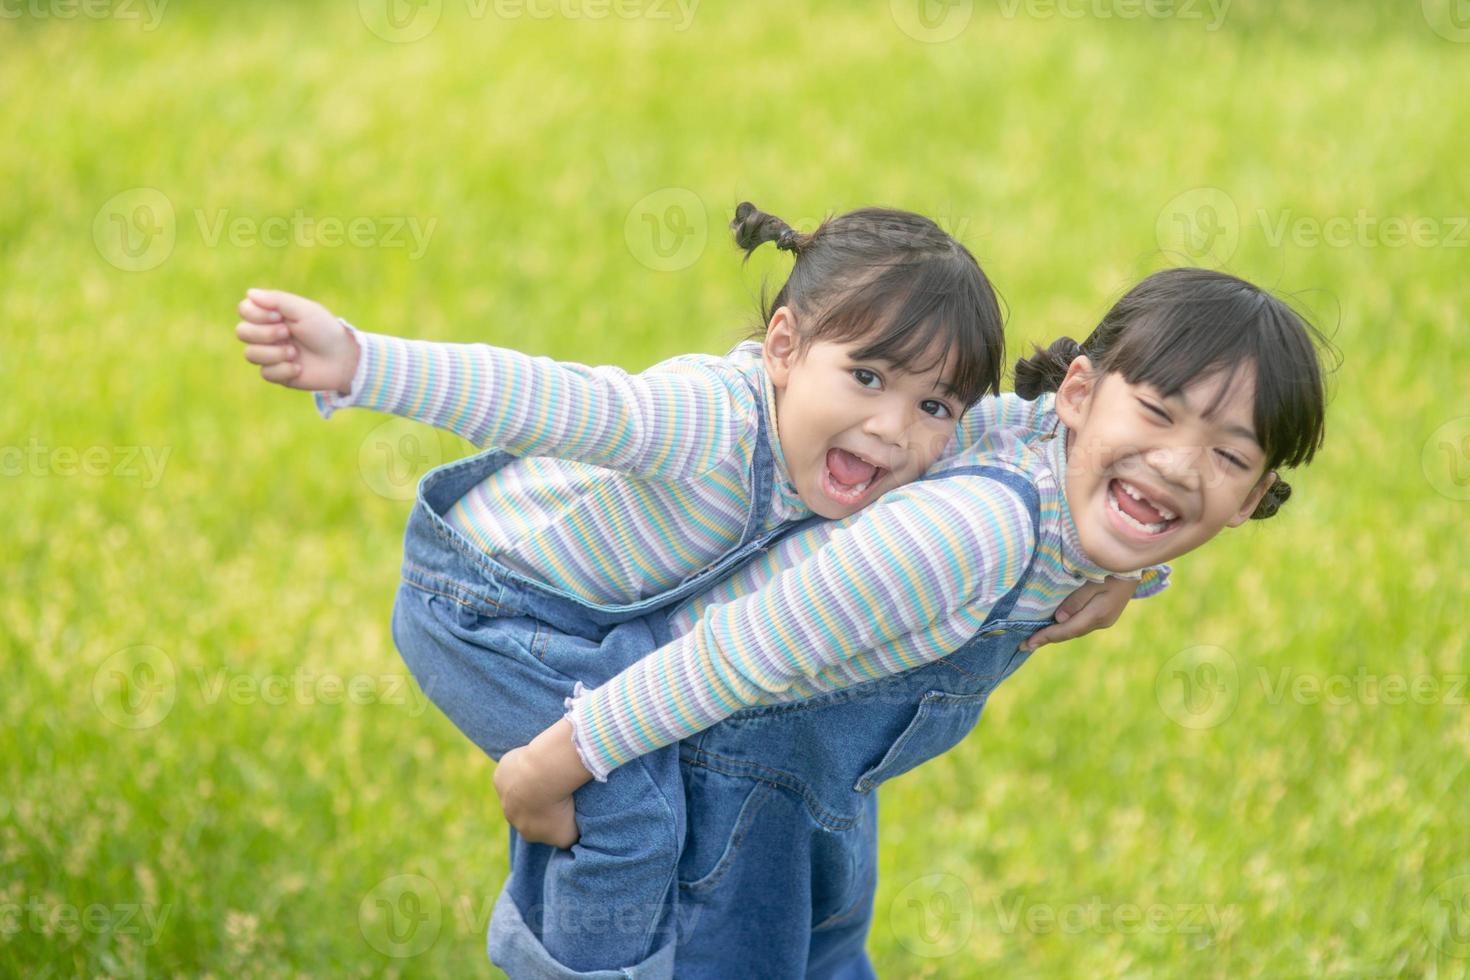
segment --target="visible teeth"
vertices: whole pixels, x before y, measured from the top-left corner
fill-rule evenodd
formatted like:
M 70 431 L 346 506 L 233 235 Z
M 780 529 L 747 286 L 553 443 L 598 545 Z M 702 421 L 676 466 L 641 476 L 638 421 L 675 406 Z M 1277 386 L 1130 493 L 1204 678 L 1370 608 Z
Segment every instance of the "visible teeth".
M 1149 500 L 1143 496 L 1140 492 L 1125 481 L 1119 480 L 1119 484 L 1129 496 L 1136 500 L 1148 503 L 1155 508 L 1166 522 L 1174 519 L 1177 515 L 1168 509 Z
M 1164 530 L 1167 525 L 1167 520 L 1159 523 L 1146 523 L 1138 521 L 1121 508 L 1113 494 L 1109 493 L 1107 497 L 1110 508 L 1126 522 L 1132 526 L 1147 533 L 1156 534 Z M 1119 481 L 1119 485 L 1126 489 L 1127 485 Z M 1131 492 L 1129 496 L 1135 496 Z

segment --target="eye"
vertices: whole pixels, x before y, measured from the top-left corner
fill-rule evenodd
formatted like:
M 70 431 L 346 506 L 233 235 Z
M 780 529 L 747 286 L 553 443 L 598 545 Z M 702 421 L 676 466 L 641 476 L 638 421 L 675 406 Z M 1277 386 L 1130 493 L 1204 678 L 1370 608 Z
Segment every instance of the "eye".
M 863 368 L 854 368 L 850 372 L 856 381 L 862 386 L 870 388 L 881 387 L 881 378 L 873 371 Z
M 1233 453 L 1222 450 L 1217 450 L 1218 454 L 1237 469 L 1245 470 L 1249 468 L 1248 463 Z
M 1159 420 L 1165 423 L 1172 422 L 1172 419 L 1167 412 L 1161 406 L 1140 398 L 1138 401 L 1149 413 Z
M 934 400 L 926 400 L 920 404 L 922 409 L 929 414 L 933 415 L 937 418 L 946 419 L 953 417 L 953 413 L 949 406 L 942 401 Z

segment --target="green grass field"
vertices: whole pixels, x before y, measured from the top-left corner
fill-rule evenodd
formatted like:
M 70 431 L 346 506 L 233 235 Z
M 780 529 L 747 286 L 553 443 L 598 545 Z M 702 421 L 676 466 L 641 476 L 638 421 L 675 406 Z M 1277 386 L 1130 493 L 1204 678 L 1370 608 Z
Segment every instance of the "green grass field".
M 424 338 L 489 341 L 570 360 L 638 368 L 683 350 L 722 352 L 751 325 L 760 280 L 787 267 L 771 253 L 742 268 L 723 225 L 744 198 L 808 226 L 825 213 L 877 202 L 931 213 L 975 251 L 1007 299 L 1011 346 L 1085 331 L 1130 282 L 1169 263 L 1217 264 L 1296 297 L 1341 347 L 1326 448 L 1279 519 L 1242 528 L 1176 565 L 1176 586 L 1105 634 L 1046 650 L 994 697 L 978 730 L 957 751 L 884 788 L 882 877 L 870 949 L 881 976 L 1463 977 L 1470 973 L 1470 728 L 1465 604 L 1470 591 L 1470 331 L 1466 331 L 1470 37 L 1461 2 L 1094 0 L 769 5 L 620 0 L 444 0 L 171 5 L 124 0 L 15 0 L 0 7 L 0 76 L 10 137 L 0 149 L 0 490 L 6 527 L 0 555 L 0 974 L 32 976 L 485 976 L 484 924 L 505 872 L 505 833 L 485 760 L 408 682 L 388 630 L 409 492 L 426 465 L 471 451 L 455 438 L 359 411 L 322 422 L 306 396 L 263 384 L 233 338 L 234 305 L 247 285 L 274 285 L 315 296 L 362 327 Z

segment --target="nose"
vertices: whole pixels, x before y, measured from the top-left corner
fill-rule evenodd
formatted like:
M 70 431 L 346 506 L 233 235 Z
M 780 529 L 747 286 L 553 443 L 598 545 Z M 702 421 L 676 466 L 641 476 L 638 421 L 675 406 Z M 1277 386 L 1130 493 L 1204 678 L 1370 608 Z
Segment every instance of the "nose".
M 910 439 L 910 432 L 913 422 L 907 405 L 901 399 L 885 399 L 867 416 L 862 427 L 864 433 L 888 446 L 901 451 L 906 450 Z
M 1201 447 L 1182 444 L 1152 447 L 1144 453 L 1147 462 L 1162 478 L 1180 487 L 1190 491 L 1197 490 L 1200 484 L 1200 458 L 1203 451 Z

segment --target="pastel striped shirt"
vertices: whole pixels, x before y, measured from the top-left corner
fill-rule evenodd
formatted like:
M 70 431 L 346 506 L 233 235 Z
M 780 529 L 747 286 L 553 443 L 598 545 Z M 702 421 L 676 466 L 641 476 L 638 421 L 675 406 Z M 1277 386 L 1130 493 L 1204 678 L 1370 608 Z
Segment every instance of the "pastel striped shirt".
M 407 417 L 454 432 L 478 446 L 502 448 L 518 457 L 465 494 L 445 515 L 445 520 L 498 562 L 535 580 L 601 604 L 629 603 L 664 592 L 739 546 L 752 497 L 752 463 L 760 436 L 756 398 L 763 398 L 774 473 L 771 505 L 765 529 L 810 515 L 792 483 L 776 434 L 774 396 L 756 341 L 738 343 L 727 355 L 687 354 L 667 359 L 634 376 L 613 366 L 589 367 L 488 345 L 417 341 L 361 331 L 342 321 L 359 343 L 360 360 L 348 394 L 316 393 L 316 405 L 324 419 L 343 407 L 362 407 Z M 1012 396 L 1008 404 L 985 398 L 963 415 L 951 452 L 999 419 L 1023 425 L 1036 411 Z
M 630 759 L 696 733 L 749 706 L 798 700 L 916 667 L 952 653 L 975 634 L 994 604 L 1021 579 L 1039 532 L 1038 557 L 1010 618 L 1048 620 L 1071 591 L 1110 574 L 1085 557 L 1063 494 L 1066 429 L 1051 413 L 1044 428 L 993 428 L 980 434 L 972 450 L 934 464 L 931 474 L 975 462 L 1010 468 L 1035 484 L 1040 498 L 1039 525 L 1034 533 L 1025 502 L 998 482 L 971 474 L 916 482 L 889 492 L 876 503 L 840 521 L 823 521 L 787 538 L 715 588 L 687 601 L 669 615 L 675 639 L 595 690 L 578 689 L 567 702 L 576 748 L 597 780 Z M 1158 567 L 1137 594 L 1152 595 L 1167 585 L 1167 566 Z M 1028 410 L 1049 412 L 1053 397 L 1047 395 Z

